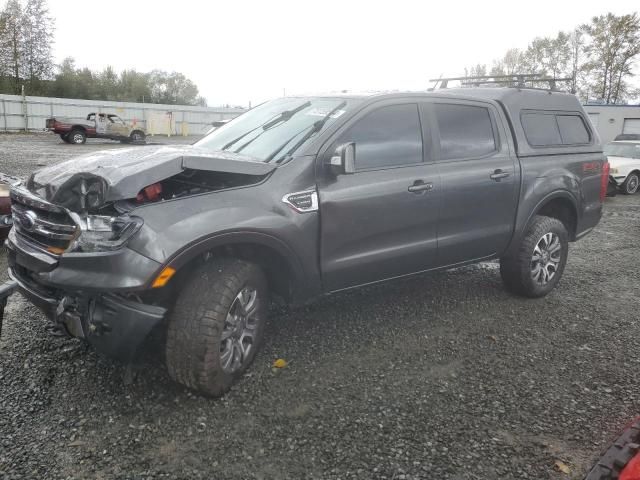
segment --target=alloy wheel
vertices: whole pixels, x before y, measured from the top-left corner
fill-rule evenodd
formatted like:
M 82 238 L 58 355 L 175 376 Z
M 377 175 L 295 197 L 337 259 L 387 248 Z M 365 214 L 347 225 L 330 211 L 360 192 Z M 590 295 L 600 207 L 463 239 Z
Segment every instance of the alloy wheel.
M 554 278 L 559 268 L 562 256 L 562 245 L 559 237 L 556 233 L 549 232 L 542 236 L 535 246 L 531 260 L 531 275 L 534 281 L 540 285 L 546 285 Z
M 259 302 L 257 289 L 247 286 L 242 289 L 235 298 L 227 314 L 221 339 L 220 354 L 222 368 L 227 373 L 232 374 L 238 371 L 246 364 L 254 346 L 254 342 L 257 332 L 259 319 L 257 318 Z

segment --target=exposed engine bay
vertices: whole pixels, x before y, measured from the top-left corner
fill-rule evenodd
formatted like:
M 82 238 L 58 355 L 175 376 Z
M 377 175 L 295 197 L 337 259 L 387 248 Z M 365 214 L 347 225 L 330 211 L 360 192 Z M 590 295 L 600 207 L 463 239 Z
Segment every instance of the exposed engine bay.
M 108 150 L 43 169 L 32 175 L 27 183 L 28 190 L 46 200 L 81 215 L 123 213 L 145 203 L 162 201 L 258 183 L 276 167 L 251 158 L 235 154 L 197 150 L 190 147 L 152 147 L 132 150 L 128 149 L 113 153 Z
M 177 175 L 145 187 L 138 194 L 135 199 L 120 200 L 113 202 L 112 207 L 118 214 L 126 213 L 143 204 L 174 199 L 258 183 L 262 180 L 264 176 L 248 175 L 224 172 L 212 172 L 187 169 Z M 110 209 L 112 205 L 105 205 L 94 212 L 107 215 L 106 209 Z

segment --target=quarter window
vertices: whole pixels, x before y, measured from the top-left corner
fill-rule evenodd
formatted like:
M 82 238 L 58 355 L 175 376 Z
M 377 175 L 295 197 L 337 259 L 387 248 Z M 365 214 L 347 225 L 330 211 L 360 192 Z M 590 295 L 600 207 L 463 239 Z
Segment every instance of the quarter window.
M 577 115 L 558 115 L 556 117 L 558 124 L 563 145 L 572 145 L 589 143 L 590 139 L 589 133 L 581 117 Z
M 421 129 L 417 104 L 402 104 L 382 107 L 366 115 L 358 121 L 341 136 L 339 143 L 355 142 L 356 156 L 355 161 L 357 170 L 370 169 L 414 164 L 423 162 L 423 149 Z
M 484 107 L 454 104 L 439 104 L 435 104 L 435 109 L 439 130 L 441 156 L 443 160 L 450 159 L 480 157 L 496 151 L 496 142 L 491 117 L 488 109 Z
M 535 146 L 540 146 L 559 145 L 562 143 L 558 126 L 554 114 L 528 113 L 522 116 L 522 123 L 525 134 L 530 145 Z
M 536 147 L 553 146 L 586 144 L 590 142 L 590 134 L 581 116 L 577 115 L 570 115 L 547 113 L 531 112 L 522 115 L 522 124 L 528 143 L 532 146 Z

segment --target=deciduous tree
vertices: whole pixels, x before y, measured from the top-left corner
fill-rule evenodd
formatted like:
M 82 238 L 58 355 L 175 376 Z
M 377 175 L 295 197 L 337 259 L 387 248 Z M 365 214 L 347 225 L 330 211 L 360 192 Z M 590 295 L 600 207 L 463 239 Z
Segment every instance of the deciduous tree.
M 588 38 L 585 51 L 588 60 L 586 66 L 591 78 L 590 84 L 597 96 L 607 103 L 617 103 L 625 98 L 629 90 L 628 80 L 632 74 L 632 64 L 640 52 L 640 19 L 637 13 L 619 16 L 609 13 L 598 17 L 594 17 L 590 23 L 583 25 L 583 30 Z

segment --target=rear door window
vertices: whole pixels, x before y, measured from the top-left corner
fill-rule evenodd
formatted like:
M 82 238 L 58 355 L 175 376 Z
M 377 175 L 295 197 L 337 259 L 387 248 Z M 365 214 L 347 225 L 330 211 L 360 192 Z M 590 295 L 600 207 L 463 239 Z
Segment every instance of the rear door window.
M 439 129 L 441 160 L 480 157 L 493 153 L 497 149 L 493 123 L 488 108 L 471 105 L 436 103 L 434 106 Z
M 421 128 L 417 104 L 401 104 L 382 107 L 369 113 L 359 120 L 340 137 L 339 143 L 355 142 L 356 154 L 355 165 L 357 170 L 364 170 L 415 164 L 423 162 L 423 146 Z

